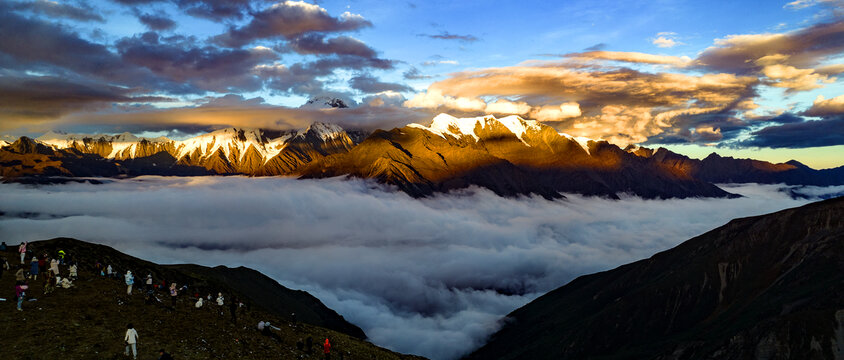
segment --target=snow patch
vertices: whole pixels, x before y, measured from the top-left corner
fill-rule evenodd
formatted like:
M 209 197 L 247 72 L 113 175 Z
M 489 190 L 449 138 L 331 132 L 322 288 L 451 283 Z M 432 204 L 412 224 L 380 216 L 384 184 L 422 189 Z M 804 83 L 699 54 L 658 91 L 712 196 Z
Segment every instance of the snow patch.
M 557 133 L 560 135 L 576 142 L 589 154 L 591 155 L 588 144 L 589 141 L 599 141 L 597 140 L 585 137 L 577 137 L 564 133 Z

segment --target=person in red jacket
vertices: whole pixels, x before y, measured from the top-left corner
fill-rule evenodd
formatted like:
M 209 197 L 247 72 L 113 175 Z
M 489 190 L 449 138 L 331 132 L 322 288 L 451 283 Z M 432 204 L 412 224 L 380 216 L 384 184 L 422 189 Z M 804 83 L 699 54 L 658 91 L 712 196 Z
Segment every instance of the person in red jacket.
M 330 359 L 330 349 L 331 345 L 328 338 L 325 339 L 324 347 L 324 351 L 325 359 L 328 360 Z

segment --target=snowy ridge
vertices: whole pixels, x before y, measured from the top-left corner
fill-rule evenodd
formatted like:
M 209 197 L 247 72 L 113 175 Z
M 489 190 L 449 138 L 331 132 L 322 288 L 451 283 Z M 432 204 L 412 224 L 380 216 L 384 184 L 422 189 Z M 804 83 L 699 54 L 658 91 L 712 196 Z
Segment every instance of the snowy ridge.
M 85 140 L 94 141 L 102 141 L 109 142 L 112 147 L 112 152 L 105 157 L 108 158 L 113 158 L 118 154 L 131 147 L 132 156 L 134 156 L 135 148 L 136 144 L 143 140 L 151 142 L 167 142 L 171 140 L 162 137 L 154 138 L 144 138 L 138 137 L 128 132 L 115 135 L 99 134 L 70 134 L 50 131 L 35 139 L 40 142 L 56 149 L 61 149 L 74 147 L 74 143 L 78 146 L 85 146 Z
M 576 142 L 589 154 L 591 155 L 588 145 L 589 140 L 590 141 L 598 141 L 593 139 L 585 137 L 577 137 L 564 133 L 557 133 L 560 135 Z
M 419 124 L 410 124 L 408 126 L 429 131 L 445 138 L 445 134 L 457 138 L 464 136 L 472 136 L 476 141 L 480 139 L 475 132 L 475 128 L 479 123 L 482 129 L 491 124 L 496 122 L 504 126 L 519 139 L 527 145 L 522 138 L 525 133 L 529 130 L 533 130 L 537 131 L 541 130 L 541 126 L 536 120 L 525 120 L 518 116 L 512 115 L 499 119 L 492 115 L 468 118 L 458 118 L 444 113 L 436 116 L 429 127 Z
M 527 120 L 515 115 L 508 116 L 498 119 L 494 116 L 490 115 L 478 117 L 464 118 L 459 118 L 443 113 L 436 116 L 429 127 L 417 123 L 409 124 L 409 127 L 416 128 L 428 131 L 438 135 L 444 138 L 448 135 L 458 139 L 463 136 L 470 136 L 478 142 L 479 138 L 475 132 L 475 128 L 479 124 L 482 129 L 494 122 L 496 122 L 504 126 L 526 145 L 531 146 L 523 140 L 523 135 L 529 131 L 541 131 L 543 125 L 535 120 Z M 584 137 L 577 137 L 564 133 L 557 133 L 560 135 L 576 142 L 588 153 L 588 141 L 594 140 Z
M 219 151 L 229 160 L 243 161 L 251 146 L 261 156 L 263 163 L 267 163 L 284 149 L 292 138 L 310 133 L 314 134 L 316 138 L 326 142 L 340 138 L 346 134 L 343 128 L 335 124 L 315 123 L 306 129 L 295 132 L 286 132 L 274 138 L 268 138 L 263 130 L 246 128 L 225 128 L 177 142 L 166 137 L 148 138 L 138 137 L 128 132 L 116 135 L 98 134 L 70 134 L 50 131 L 34 140 L 56 149 L 63 149 L 77 147 L 89 148 L 84 141 L 104 141 L 110 143 L 112 151 L 105 158 L 129 157 L 134 158 L 138 153 L 142 141 L 172 145 L 173 154 L 176 159 L 191 158 L 195 161 L 200 161 L 210 157 Z M 10 143 L 3 141 L 0 146 L 8 145 Z
M 341 136 L 345 133 L 344 129 L 338 125 L 318 122 L 315 122 L 305 129 L 297 133 L 297 136 L 304 136 L 308 133 L 311 132 L 324 141 L 327 141 L 335 139 Z
M 237 160 L 242 161 L 249 148 L 253 147 L 262 157 L 264 163 L 282 151 L 286 144 L 286 140 L 290 138 L 289 134 L 270 140 L 265 137 L 263 131 L 259 129 L 248 129 L 227 128 L 181 141 L 174 142 L 178 159 L 197 153 L 204 159 L 212 155 L 218 151 L 222 151 L 226 158 L 232 159 L 233 153 L 237 155 Z

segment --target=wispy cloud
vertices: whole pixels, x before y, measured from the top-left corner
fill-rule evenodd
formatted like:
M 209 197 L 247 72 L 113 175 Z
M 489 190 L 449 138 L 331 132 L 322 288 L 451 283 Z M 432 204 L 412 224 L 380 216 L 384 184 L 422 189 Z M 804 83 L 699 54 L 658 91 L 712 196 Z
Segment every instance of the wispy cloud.
M 455 34 L 450 33 L 446 31 L 444 31 L 438 34 L 418 34 L 418 36 L 432 38 L 430 39 L 449 40 L 454 40 L 464 42 L 475 42 L 481 40 L 473 35 L 467 34 L 463 35 Z

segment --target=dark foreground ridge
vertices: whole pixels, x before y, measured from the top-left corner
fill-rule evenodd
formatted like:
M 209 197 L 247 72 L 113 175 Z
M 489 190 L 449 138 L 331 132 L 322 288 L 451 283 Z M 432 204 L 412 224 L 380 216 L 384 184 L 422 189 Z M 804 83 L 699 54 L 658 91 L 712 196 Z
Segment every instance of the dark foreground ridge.
M 844 359 L 844 201 L 842 197 L 761 216 L 738 219 L 650 258 L 622 266 L 613 270 L 580 277 L 507 315 L 504 327 L 483 346 L 465 359 Z
M 70 288 L 59 287 L 45 295 L 44 273 L 27 281 L 29 286 L 21 311 L 16 311 L 14 299 L 15 273 L 20 262 L 16 243 L 0 253 L 12 266 L 0 278 L 0 318 L 0 341 L 3 357 L 10 359 L 123 359 L 123 339 L 127 323 L 132 323 L 139 334 L 139 359 L 158 358 L 158 350 L 164 348 L 177 359 L 323 359 L 323 341 L 330 338 L 332 359 L 414 359 L 419 357 L 398 354 L 366 342 L 364 332 L 306 292 L 288 289 L 260 273 L 248 268 L 206 267 L 195 265 L 159 265 L 124 254 L 109 247 L 66 238 L 29 243 L 35 255 L 47 254 L 54 258 L 60 249 L 67 253 L 68 261 L 78 263 L 79 275 Z M 146 296 L 145 279 L 151 273 L 155 284 L 176 283 L 178 287 L 189 286 L 178 293 L 175 308 L 171 302 L 169 291 L 160 287 L 152 290 L 153 297 Z M 124 275 L 130 269 L 135 277 L 133 295 L 127 295 Z M 112 266 L 118 276 L 112 278 L 101 276 L 95 265 Z M 273 328 L 262 334 L 256 327 L 261 320 L 270 322 Z M 245 304 L 235 308 L 236 320 L 232 320 L 230 304 L 233 298 Z M 59 265 L 60 276 L 68 276 L 69 265 Z M 224 306 L 216 305 L 217 293 L 223 293 Z M 195 308 L 197 293 L 203 298 L 203 307 Z M 24 272 L 29 272 L 31 256 L 27 256 Z M 308 337 L 313 347 L 308 351 Z

